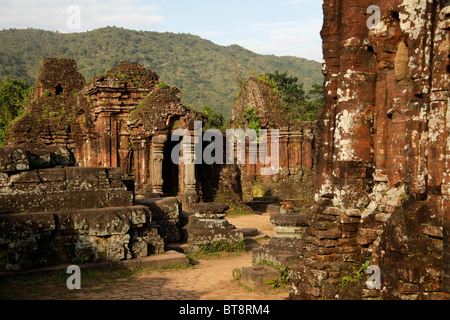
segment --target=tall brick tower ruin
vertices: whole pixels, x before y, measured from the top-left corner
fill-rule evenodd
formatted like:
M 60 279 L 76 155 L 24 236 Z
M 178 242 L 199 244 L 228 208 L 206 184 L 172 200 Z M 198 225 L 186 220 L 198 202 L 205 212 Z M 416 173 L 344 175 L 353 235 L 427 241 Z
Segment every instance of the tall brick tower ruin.
M 337 298 L 428 299 L 448 299 L 450 290 L 449 276 L 450 256 L 450 205 L 449 82 L 450 8 L 445 1 L 408 0 L 376 1 L 380 14 L 380 23 L 368 29 L 368 20 L 372 19 L 369 8 L 374 2 L 365 0 L 357 1 L 325 0 L 323 6 L 324 12 L 323 41 L 326 107 L 319 119 L 319 147 L 316 204 L 311 210 L 304 240 L 303 263 L 298 267 L 291 297 L 300 299 Z M 365 283 L 365 268 L 368 264 L 379 267 L 381 275 L 381 290 L 369 290 Z

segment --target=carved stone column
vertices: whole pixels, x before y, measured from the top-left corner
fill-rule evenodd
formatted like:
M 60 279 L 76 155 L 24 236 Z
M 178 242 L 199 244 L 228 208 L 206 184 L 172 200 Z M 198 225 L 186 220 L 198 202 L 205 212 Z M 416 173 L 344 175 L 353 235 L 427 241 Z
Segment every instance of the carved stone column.
M 182 196 L 182 200 L 183 208 L 190 208 L 190 205 L 197 203 L 198 199 L 196 189 L 196 182 L 195 159 L 195 153 L 194 146 L 197 138 L 199 137 L 194 136 L 184 138 L 182 143 L 184 172 L 184 193 Z
M 162 175 L 163 169 L 164 149 L 164 145 L 167 140 L 167 135 L 160 135 L 152 137 L 151 148 L 151 176 L 152 190 L 154 193 L 158 193 L 163 194 L 163 185 L 164 181 Z

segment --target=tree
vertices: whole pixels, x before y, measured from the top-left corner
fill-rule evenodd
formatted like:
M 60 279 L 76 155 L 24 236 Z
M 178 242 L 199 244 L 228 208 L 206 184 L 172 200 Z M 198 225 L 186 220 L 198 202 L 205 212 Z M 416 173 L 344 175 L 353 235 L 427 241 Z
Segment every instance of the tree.
M 4 146 L 4 137 L 7 125 L 11 122 L 22 113 L 22 108 L 25 102 L 31 91 L 30 86 L 23 80 L 17 80 L 6 77 L 0 81 L 0 146 Z
M 324 104 L 323 86 L 320 84 L 314 84 L 311 89 L 307 94 L 303 88 L 303 84 L 298 83 L 298 77 L 289 76 L 287 72 L 281 73 L 281 74 L 277 71 L 274 73 L 261 76 L 259 79 L 265 79 L 265 82 L 272 86 L 282 101 L 287 110 L 290 117 L 299 121 L 314 121 Z
M 224 130 L 226 126 L 226 122 L 223 115 L 221 113 L 215 112 L 214 112 L 212 108 L 208 106 L 206 106 L 201 110 L 204 115 L 206 119 L 206 125 L 203 130 L 215 129 Z
M 306 94 L 303 88 L 303 84 L 298 83 L 298 78 L 296 77 L 289 76 L 287 72 L 280 74 L 277 69 L 274 74 L 268 74 L 268 76 L 274 80 L 277 85 L 280 96 L 281 99 L 286 103 L 288 107 L 293 107 L 296 105 L 303 103 L 306 99 Z
M 314 84 L 312 88 L 308 93 L 308 98 L 305 105 L 304 112 L 304 121 L 315 121 L 321 109 L 324 107 L 325 103 L 324 93 L 324 89 L 322 84 Z

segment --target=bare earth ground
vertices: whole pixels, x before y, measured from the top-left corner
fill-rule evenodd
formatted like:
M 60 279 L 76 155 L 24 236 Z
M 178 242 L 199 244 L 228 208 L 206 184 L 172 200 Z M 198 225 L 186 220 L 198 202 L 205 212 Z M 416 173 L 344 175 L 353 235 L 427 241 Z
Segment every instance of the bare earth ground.
M 35 280 L 29 281 L 0 281 L 0 299 L 28 299 L 33 300 L 37 299 L 54 300 L 149 300 L 285 300 L 288 296 L 288 288 L 270 289 L 264 292 L 249 291 L 233 279 L 233 269 L 252 266 L 251 251 L 243 253 L 210 258 L 203 258 L 196 261 L 195 265 L 188 268 L 184 268 L 161 270 L 144 270 L 135 274 L 114 277 L 110 279 L 101 275 L 96 281 L 83 281 L 83 273 L 81 280 L 81 290 L 68 290 L 65 282 L 69 275 L 62 274 L 59 279 L 48 282 Z M 238 228 L 257 228 L 260 233 L 266 234 L 270 237 L 274 235 L 274 227 L 270 224 L 268 215 L 248 215 L 244 216 L 230 216 L 226 218 Z M 261 240 L 252 244 L 248 249 L 258 246 L 268 240 Z

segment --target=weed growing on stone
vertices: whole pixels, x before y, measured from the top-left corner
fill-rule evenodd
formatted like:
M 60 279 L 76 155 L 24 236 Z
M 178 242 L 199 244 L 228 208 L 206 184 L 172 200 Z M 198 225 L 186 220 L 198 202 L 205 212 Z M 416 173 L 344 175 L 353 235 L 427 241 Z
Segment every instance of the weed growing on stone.
M 359 283 L 366 273 L 370 265 L 370 259 L 367 259 L 363 264 L 359 266 L 356 264 L 354 264 L 351 271 L 339 281 L 339 287 L 343 288 L 344 287 L 349 283 Z
M 275 289 L 289 284 L 290 277 L 289 274 L 289 270 L 287 266 L 283 268 L 279 265 L 267 260 L 263 259 L 262 262 L 264 264 L 272 267 L 276 269 L 279 273 L 279 278 L 269 281 L 265 283 L 268 284 L 272 285 L 273 289 Z

